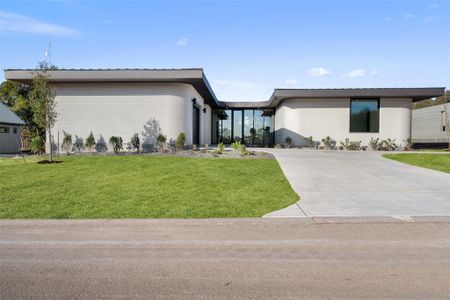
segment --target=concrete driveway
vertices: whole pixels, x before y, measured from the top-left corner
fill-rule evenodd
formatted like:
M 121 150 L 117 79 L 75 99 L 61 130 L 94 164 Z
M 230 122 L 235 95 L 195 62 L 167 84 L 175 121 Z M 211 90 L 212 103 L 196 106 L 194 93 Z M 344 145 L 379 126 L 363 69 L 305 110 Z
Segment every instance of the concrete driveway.
M 382 153 L 376 152 L 360 152 L 284 149 L 265 149 L 274 154 L 294 190 L 301 196 L 301 200 L 296 204 L 284 209 L 267 214 L 268 217 L 335 216 L 396 216 L 400 217 L 415 216 L 441 216 L 450 215 L 450 174 L 412 166 L 390 160 L 382 157 Z

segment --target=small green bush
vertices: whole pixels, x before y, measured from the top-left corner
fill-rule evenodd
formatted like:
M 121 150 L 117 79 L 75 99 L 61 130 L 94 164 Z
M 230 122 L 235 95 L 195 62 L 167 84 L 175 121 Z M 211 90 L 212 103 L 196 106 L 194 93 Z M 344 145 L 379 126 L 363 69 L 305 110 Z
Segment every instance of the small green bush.
M 306 138 L 306 140 L 308 143 L 309 147 L 313 148 L 314 147 L 315 147 L 316 142 L 314 141 L 312 136 L 308 137 L 310 138 Z
M 217 147 L 213 152 L 213 154 L 223 154 L 224 150 L 224 145 L 223 143 L 219 143 Z
M 325 147 L 329 149 L 333 149 L 332 150 L 336 149 L 336 141 L 334 140 L 329 136 L 325 137 L 327 138 L 322 139 L 322 142 Z
M 347 138 L 346 137 L 345 142 L 340 142 L 343 147 L 347 150 L 360 150 L 361 148 L 361 141 L 351 141 Z
M 63 134 L 64 136 L 62 142 L 62 149 L 67 153 L 65 154 L 70 155 L 71 152 L 73 147 L 72 142 L 72 136 L 71 134 L 64 131 L 63 130 Z
M 277 144 L 273 147 L 276 149 L 281 149 L 284 147 L 280 144 Z
M 31 141 L 31 150 L 34 154 L 38 154 L 39 155 L 45 152 L 45 141 L 43 137 L 38 135 L 38 136 L 33 137 Z
M 289 148 L 292 143 L 292 138 L 288 136 L 285 138 L 285 143 L 287 148 Z
M 177 138 L 176 141 L 176 149 L 178 150 L 182 150 L 184 149 L 185 141 L 186 138 L 184 133 L 180 133 Z
M 85 141 L 85 146 L 90 150 L 88 151 L 92 151 L 92 147 L 94 147 L 96 143 L 95 140 L 95 139 L 92 132 L 91 132 L 89 136 L 87 137 Z
M 113 152 L 116 154 L 118 154 L 123 147 L 123 142 L 121 137 L 119 136 L 112 136 L 109 140 L 109 142 L 113 148 Z
M 398 147 L 396 143 L 395 144 L 395 139 L 392 139 L 388 138 L 384 140 L 381 140 L 378 146 L 378 149 L 384 151 L 395 151 Z
M 231 146 L 235 151 L 239 151 L 241 149 L 242 145 L 240 141 L 236 141 L 232 143 Z
M 165 144 L 167 139 L 166 135 L 165 135 L 161 133 L 157 136 L 157 143 L 159 150 L 163 150 L 162 149 Z
M 373 137 L 372 137 L 369 142 L 369 144 L 373 151 L 374 150 L 378 150 L 379 142 L 379 138 L 374 139 Z

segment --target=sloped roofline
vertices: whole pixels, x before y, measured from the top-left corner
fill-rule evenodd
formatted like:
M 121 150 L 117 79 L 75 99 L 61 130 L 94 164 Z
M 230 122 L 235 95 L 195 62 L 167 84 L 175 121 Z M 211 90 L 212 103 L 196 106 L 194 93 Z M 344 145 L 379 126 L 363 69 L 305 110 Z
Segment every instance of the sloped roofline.
M 25 122 L 22 120 L 4 104 L 1 101 L 0 103 L 0 124 L 20 125 L 25 125 Z

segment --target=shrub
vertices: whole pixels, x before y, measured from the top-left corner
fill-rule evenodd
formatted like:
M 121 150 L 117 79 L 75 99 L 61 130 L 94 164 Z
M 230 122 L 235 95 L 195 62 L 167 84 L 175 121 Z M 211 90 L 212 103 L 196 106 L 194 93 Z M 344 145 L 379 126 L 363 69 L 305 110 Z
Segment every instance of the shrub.
M 234 150 L 239 151 L 241 149 L 242 145 L 240 141 L 236 141 L 232 143 L 231 146 Z
M 224 145 L 223 143 L 219 143 L 217 147 L 213 152 L 215 154 L 223 154 L 224 150 Z
M 76 135 L 75 134 L 75 139 L 73 144 L 73 148 L 77 150 L 78 153 L 80 153 L 83 148 L 84 150 L 84 144 L 83 139 L 79 137 Z
M 245 156 L 254 155 L 254 152 L 249 150 L 247 150 L 245 145 L 241 145 L 240 150 L 239 148 L 240 154 L 240 155 Z
M 116 154 L 118 154 L 123 147 L 123 142 L 121 137 L 119 136 L 112 136 L 109 140 L 109 142 L 113 148 L 113 152 Z
M 346 137 L 345 142 L 340 142 L 343 147 L 347 150 L 360 150 L 361 148 L 361 141 L 351 141 L 347 138 Z
M 176 149 L 178 150 L 182 150 L 184 149 L 185 141 L 186 138 L 184 133 L 180 133 L 177 138 L 176 141 Z
M 39 155 L 43 153 L 45 149 L 45 144 L 44 139 L 43 137 L 38 135 L 38 136 L 33 137 L 31 141 L 31 150 L 34 154 L 38 154 Z
M 407 138 L 409 139 L 404 140 L 405 144 L 404 149 L 406 151 L 414 150 L 413 145 L 412 139 L 411 138 Z
M 278 144 L 277 144 L 273 147 L 276 149 L 282 149 L 283 148 L 282 145 Z
M 85 145 L 89 150 L 90 151 L 92 151 L 92 147 L 95 146 L 96 142 L 95 144 L 95 139 L 92 132 L 91 132 L 89 136 L 86 138 Z
M 336 149 L 336 141 L 334 140 L 329 136 L 325 137 L 327 138 L 322 139 L 322 142 L 325 147 L 329 149 L 333 149 L 332 150 Z
M 159 135 L 158 133 L 157 140 L 157 144 L 159 149 L 162 149 L 166 142 L 167 138 L 164 134 L 160 133 Z
M 380 141 L 379 145 L 378 146 L 378 150 L 387 151 L 395 151 L 398 147 L 396 143 L 395 144 L 395 139 L 393 139 L 387 138 L 387 139 Z
M 131 138 L 130 142 L 131 148 L 137 150 L 138 155 L 139 154 L 140 148 L 140 141 L 138 133 L 135 133 Z
M 287 147 L 288 149 L 292 143 L 292 137 L 291 139 L 288 135 L 285 139 L 285 143 Z
M 373 151 L 374 150 L 378 150 L 379 144 L 379 138 L 373 139 L 375 138 L 371 138 L 369 142 L 369 144 Z
M 62 149 L 67 153 L 65 154 L 70 155 L 71 152 L 73 147 L 72 144 L 72 135 L 64 131 L 63 130 L 63 134 L 64 136 L 62 142 Z
M 315 147 L 315 143 L 317 142 L 314 141 L 312 136 L 308 137 L 310 138 L 306 138 L 306 140 L 308 143 L 309 147 Z

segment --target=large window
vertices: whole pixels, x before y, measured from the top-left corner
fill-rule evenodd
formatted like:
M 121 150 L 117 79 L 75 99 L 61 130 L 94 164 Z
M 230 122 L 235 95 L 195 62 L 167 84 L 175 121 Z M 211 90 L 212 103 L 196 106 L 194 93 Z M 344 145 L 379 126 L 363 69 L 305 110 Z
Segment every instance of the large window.
M 360 133 L 369 132 L 379 132 L 379 99 L 351 99 L 350 116 L 350 132 L 362 132 Z
M 274 109 L 234 109 L 230 110 L 214 109 L 212 117 L 212 143 L 221 143 L 228 144 L 234 141 L 240 141 L 249 146 L 266 146 L 273 145 L 274 135 Z

